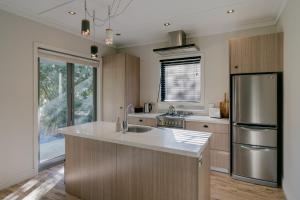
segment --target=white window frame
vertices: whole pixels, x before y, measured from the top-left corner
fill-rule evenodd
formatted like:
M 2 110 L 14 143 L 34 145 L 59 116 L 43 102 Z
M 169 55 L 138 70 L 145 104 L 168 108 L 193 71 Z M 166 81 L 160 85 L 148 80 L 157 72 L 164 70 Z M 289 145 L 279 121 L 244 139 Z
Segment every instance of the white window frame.
M 193 102 L 175 101 L 173 102 L 161 101 L 161 90 L 159 91 L 159 95 L 158 110 L 160 111 L 164 111 L 168 109 L 170 105 L 174 105 L 175 106 L 177 110 L 182 110 L 197 111 L 201 111 L 205 110 L 205 67 L 204 62 L 205 64 L 205 58 L 204 53 L 195 53 L 197 54 L 180 55 L 176 55 L 172 56 L 164 57 L 164 59 L 172 59 L 188 57 L 199 56 L 201 57 L 200 61 L 201 75 L 200 80 L 201 78 L 201 89 L 200 93 L 201 97 L 200 102 Z M 159 74 L 160 78 L 161 76 L 161 71 Z M 161 64 L 159 67 L 161 68 Z

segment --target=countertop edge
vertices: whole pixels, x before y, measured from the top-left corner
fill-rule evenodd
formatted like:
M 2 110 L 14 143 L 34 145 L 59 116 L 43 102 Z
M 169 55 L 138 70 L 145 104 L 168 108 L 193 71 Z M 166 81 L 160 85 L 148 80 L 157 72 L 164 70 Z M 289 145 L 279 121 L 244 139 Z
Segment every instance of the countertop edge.
M 210 138 L 208 139 L 209 141 L 202 146 L 200 148 L 198 153 L 181 150 L 168 148 L 166 147 L 160 147 L 142 144 L 140 144 L 133 142 L 123 141 L 111 139 L 109 139 L 101 137 L 90 137 L 87 135 L 79 135 L 74 133 L 66 132 L 62 130 L 59 130 L 59 133 L 66 135 L 78 137 L 88 139 L 95 140 L 99 141 L 112 143 L 122 145 L 130 146 L 138 148 L 145 149 L 162 152 L 178 155 L 196 158 L 200 158 L 201 155 L 205 148 L 207 148 L 208 143 L 210 142 Z
M 195 119 L 197 116 L 193 119 L 193 117 L 191 120 L 190 115 L 188 118 L 187 116 L 186 122 L 200 122 L 207 123 L 220 124 L 229 125 L 229 119 L 226 118 L 222 119 L 213 118 L 209 118 L 209 116 L 199 116 L 202 117 L 207 117 L 210 119 Z M 156 117 L 157 116 L 161 114 L 162 113 L 156 113 L 158 114 L 152 113 L 131 113 L 127 115 L 130 117 L 138 117 L 150 119 L 155 119 Z

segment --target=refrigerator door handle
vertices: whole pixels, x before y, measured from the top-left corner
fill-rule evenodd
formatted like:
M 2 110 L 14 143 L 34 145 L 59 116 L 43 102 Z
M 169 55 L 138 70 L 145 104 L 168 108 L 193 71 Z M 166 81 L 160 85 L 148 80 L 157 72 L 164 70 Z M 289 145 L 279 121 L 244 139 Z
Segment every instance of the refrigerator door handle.
M 276 126 L 265 127 L 263 126 L 254 126 L 244 125 L 236 123 L 233 123 L 233 127 L 234 126 L 247 131 L 254 131 L 252 130 L 264 131 L 277 130 Z
M 236 99 L 238 95 L 239 97 L 239 86 L 237 77 L 234 76 L 232 81 L 233 81 L 232 87 L 233 91 L 232 98 L 232 103 L 233 113 L 232 118 L 233 122 L 236 122 L 239 117 L 239 113 L 236 111 L 240 110 L 237 108 L 239 107 L 238 103 L 237 99 Z
M 262 132 L 270 133 L 270 130 L 274 130 L 275 129 L 269 128 L 263 128 L 265 127 L 261 128 L 255 127 L 253 128 L 239 127 L 240 128 L 247 131 L 255 131 L 256 130 Z
M 264 151 L 262 150 L 266 151 L 270 151 L 272 149 L 277 149 L 275 148 L 266 147 L 254 146 L 248 146 L 243 145 L 239 146 L 243 149 L 244 149 L 248 151 Z
M 276 128 L 248 126 L 244 126 L 240 125 L 242 126 L 233 126 L 232 129 L 232 141 L 235 143 L 243 144 L 251 146 L 275 147 L 277 147 L 277 141 L 278 131 Z

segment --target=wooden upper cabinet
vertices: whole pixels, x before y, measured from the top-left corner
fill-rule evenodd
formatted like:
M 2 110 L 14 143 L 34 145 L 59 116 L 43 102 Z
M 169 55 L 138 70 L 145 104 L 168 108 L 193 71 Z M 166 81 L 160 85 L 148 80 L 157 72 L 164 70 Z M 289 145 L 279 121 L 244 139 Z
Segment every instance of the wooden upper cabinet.
M 125 109 L 128 104 L 132 104 L 134 106 L 139 106 L 140 102 L 140 59 L 137 57 L 122 53 L 110 55 L 103 57 L 102 72 L 102 121 L 109 121 L 113 122 L 116 121 L 117 115 L 121 112 L 120 108 Z
M 274 33 L 276 34 L 271 34 L 252 37 L 247 38 L 243 38 L 233 39 L 229 41 L 230 51 L 230 74 L 248 73 L 271 72 L 278 72 L 283 71 L 283 33 Z
M 140 104 L 140 59 L 137 57 L 130 55 L 126 54 L 126 68 L 125 66 L 126 74 L 126 105 L 131 104 L 135 106 L 139 106 Z

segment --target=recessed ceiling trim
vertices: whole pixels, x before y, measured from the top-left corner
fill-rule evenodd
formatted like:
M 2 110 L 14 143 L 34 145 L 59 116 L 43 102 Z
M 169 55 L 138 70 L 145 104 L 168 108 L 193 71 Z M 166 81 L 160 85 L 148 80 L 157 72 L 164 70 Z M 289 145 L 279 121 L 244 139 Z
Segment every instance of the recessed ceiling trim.
M 71 11 L 67 12 L 68 14 L 73 15 L 78 14 L 74 11 Z
M 163 24 L 165 25 L 163 26 L 167 27 L 171 25 L 171 23 L 167 22 Z
M 229 29 L 226 31 L 219 31 L 207 33 L 197 34 L 189 34 L 189 36 L 187 39 L 195 38 L 200 37 L 214 36 L 222 34 L 226 34 L 228 33 L 242 31 L 257 28 L 267 27 L 276 25 L 277 21 L 276 23 L 275 19 L 269 19 L 269 20 L 261 22 L 256 22 L 244 24 L 243 23 L 242 27 L 237 28 L 233 29 Z M 128 48 L 140 46 L 150 45 L 166 43 L 167 45 L 168 41 L 167 39 L 164 40 L 156 40 L 152 42 L 144 42 L 127 45 L 119 45 L 118 48 Z
M 287 0 L 281 0 L 283 1 L 276 0 L 274 5 L 271 10 L 269 8 L 268 12 L 273 19 L 266 19 L 260 18 L 257 14 L 258 20 L 248 22 L 248 21 L 244 24 L 242 20 L 236 20 L 234 14 L 232 20 L 226 20 L 219 23 L 218 28 L 208 27 L 201 28 L 201 26 L 192 30 L 189 30 L 188 23 L 186 27 L 180 27 L 180 24 L 176 26 L 176 30 L 181 28 L 191 32 L 190 37 L 198 37 L 238 31 L 242 31 L 242 30 L 267 26 L 275 25 L 278 21 L 286 5 Z M 80 31 L 74 25 L 70 26 L 67 26 L 68 24 L 56 18 L 51 18 L 50 12 L 48 17 L 48 15 L 42 15 L 38 16 L 37 14 L 33 12 L 28 9 L 27 11 L 20 6 L 18 6 L 18 3 L 12 4 L 7 0 L 0 0 L 0 6 L 2 10 L 3 10 L 28 19 L 63 31 L 82 38 L 84 38 L 80 36 Z M 158 32 L 157 30 L 153 31 L 155 35 L 152 37 L 144 38 L 146 37 L 134 37 L 132 34 L 132 37 L 125 37 L 128 33 L 125 27 L 116 28 L 124 33 L 124 37 L 119 39 L 119 46 L 118 44 L 115 46 L 126 47 L 139 46 L 149 44 L 161 43 L 166 41 L 166 39 L 163 35 L 165 31 Z M 238 8 L 233 5 L 246 3 L 246 5 L 252 5 L 246 0 L 237 0 L 236 4 L 232 3 L 232 5 L 228 6 L 226 10 L 231 8 L 237 10 Z M 104 44 L 104 33 L 100 32 L 96 39 L 98 44 Z M 216 13 L 210 13 L 208 12 L 205 16 L 210 20 L 209 15 L 220 16 Z M 255 0 L 256 4 L 253 5 L 259 5 L 259 0 Z M 155 24 L 149 21 L 148 25 Z M 250 14 L 249 17 L 244 19 L 246 20 L 252 16 Z M 181 22 L 182 25 L 187 20 Z M 86 39 L 91 41 L 90 37 Z M 222 6 L 224 14 L 224 6 Z M 268 15 L 260 15 L 263 17 Z M 74 18 L 67 18 L 71 20 Z M 264 14 L 261 11 L 260 14 Z M 195 22 L 191 22 L 192 25 Z M 71 0 L 74 1 L 79 1 L 77 0 Z M 56 5 L 52 3 L 51 5 Z M 227 22 L 228 28 L 226 25 Z
M 81 37 L 79 38 L 91 41 L 93 40 L 90 38 L 82 37 L 80 33 L 81 32 L 76 29 L 70 28 L 66 29 L 65 26 L 57 23 L 52 20 L 46 19 L 42 17 L 38 18 L 37 18 L 33 15 L 23 11 L 20 9 L 11 8 L 11 7 L 1 3 L 1 1 L 0 0 L 1 9 L 3 12 L 7 12 L 7 13 L 16 15 L 20 17 L 22 17 L 33 22 L 34 23 L 38 23 L 58 30 L 61 31 L 71 34 L 71 35 Z M 97 38 L 96 41 L 98 44 L 105 45 L 103 40 Z
M 232 14 L 236 11 L 233 9 L 231 9 L 227 11 L 228 14 Z

